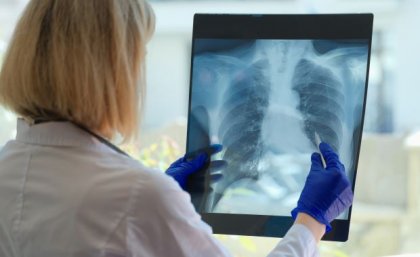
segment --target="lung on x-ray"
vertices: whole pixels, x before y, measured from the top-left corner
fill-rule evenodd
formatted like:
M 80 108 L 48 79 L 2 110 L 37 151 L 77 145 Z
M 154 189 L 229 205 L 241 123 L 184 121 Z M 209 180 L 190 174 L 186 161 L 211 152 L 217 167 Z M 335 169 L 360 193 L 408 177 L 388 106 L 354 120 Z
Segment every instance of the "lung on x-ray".
M 218 143 L 224 146 L 224 150 L 211 160 L 223 160 L 226 164 L 219 172 L 223 175 L 222 179 L 215 181 L 207 181 L 209 189 L 199 198 L 200 212 L 251 214 L 290 216 L 290 211 L 295 207 L 310 167 L 310 155 L 317 150 L 315 133 L 338 152 L 350 179 L 353 179 L 362 121 L 368 53 L 368 40 L 269 40 L 195 39 L 194 44 L 189 133 L 189 149 L 194 150 L 212 143 Z

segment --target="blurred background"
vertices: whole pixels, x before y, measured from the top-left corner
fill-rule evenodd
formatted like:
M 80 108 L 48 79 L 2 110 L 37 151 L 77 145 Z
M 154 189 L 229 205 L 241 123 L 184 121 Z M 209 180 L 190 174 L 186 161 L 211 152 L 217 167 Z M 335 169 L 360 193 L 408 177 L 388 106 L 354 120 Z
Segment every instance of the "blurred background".
M 156 32 L 148 47 L 147 66 L 148 91 L 146 108 L 140 138 L 137 142 L 122 147 L 147 165 L 165 170 L 170 163 L 185 152 L 192 23 L 194 13 L 336 13 L 372 12 L 375 16 L 368 95 L 363 139 L 360 157 L 349 242 L 343 243 L 321 242 L 321 256 L 345 257 L 350 256 L 387 256 L 420 252 L 420 75 L 420 1 L 416 0 L 270 0 L 182 0 L 150 0 L 157 17 Z M 266 256 L 279 239 L 218 235 L 219 239 L 229 248 L 234 256 Z M 0 66 L 15 24 L 28 0 L 0 0 Z M 0 147 L 15 136 L 16 116 L 0 108 Z

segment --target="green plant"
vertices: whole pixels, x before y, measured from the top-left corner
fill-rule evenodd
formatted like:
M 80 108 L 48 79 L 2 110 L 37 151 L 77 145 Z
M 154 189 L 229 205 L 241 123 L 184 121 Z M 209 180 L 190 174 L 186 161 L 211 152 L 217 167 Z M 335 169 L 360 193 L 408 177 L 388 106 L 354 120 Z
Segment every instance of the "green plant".
M 146 166 L 151 168 L 155 168 L 163 171 L 167 169 L 171 163 L 181 156 L 181 151 L 178 143 L 167 135 L 162 135 L 157 142 L 156 142 L 144 147 L 142 147 L 137 144 L 126 144 L 121 146 L 121 148 L 131 155 L 134 158 L 140 161 Z

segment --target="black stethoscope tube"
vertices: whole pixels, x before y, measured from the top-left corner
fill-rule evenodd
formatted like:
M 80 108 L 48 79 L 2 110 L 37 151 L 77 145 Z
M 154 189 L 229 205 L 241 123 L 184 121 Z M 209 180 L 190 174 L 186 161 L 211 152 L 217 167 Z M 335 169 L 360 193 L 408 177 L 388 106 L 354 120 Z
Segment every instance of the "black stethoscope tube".
M 102 143 L 113 150 L 118 153 L 126 156 L 131 158 L 130 155 L 125 152 L 110 142 L 106 139 L 95 133 L 83 126 L 79 124 L 66 120 L 39 120 L 35 119 L 33 123 L 34 125 L 49 122 L 69 122 L 73 124 L 82 130 L 91 135 L 97 139 Z

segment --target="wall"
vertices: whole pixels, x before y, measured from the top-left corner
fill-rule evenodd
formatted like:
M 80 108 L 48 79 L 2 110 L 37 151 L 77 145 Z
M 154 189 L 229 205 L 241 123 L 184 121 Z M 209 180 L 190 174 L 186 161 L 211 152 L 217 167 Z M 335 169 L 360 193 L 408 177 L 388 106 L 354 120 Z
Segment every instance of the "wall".
M 408 0 L 404 2 L 403 10 L 401 10 L 395 22 L 395 27 L 391 29 L 395 32 L 395 72 L 394 101 L 395 124 L 397 132 L 405 132 L 409 130 L 420 129 L 420 53 L 420 1 L 416 0 Z
M 186 117 L 187 113 L 190 64 L 190 43 L 191 39 L 185 34 L 160 34 L 156 34 L 148 45 L 147 62 L 147 89 L 146 110 L 143 127 L 146 130 L 152 129 L 163 126 L 167 123 L 171 123 L 182 116 Z

